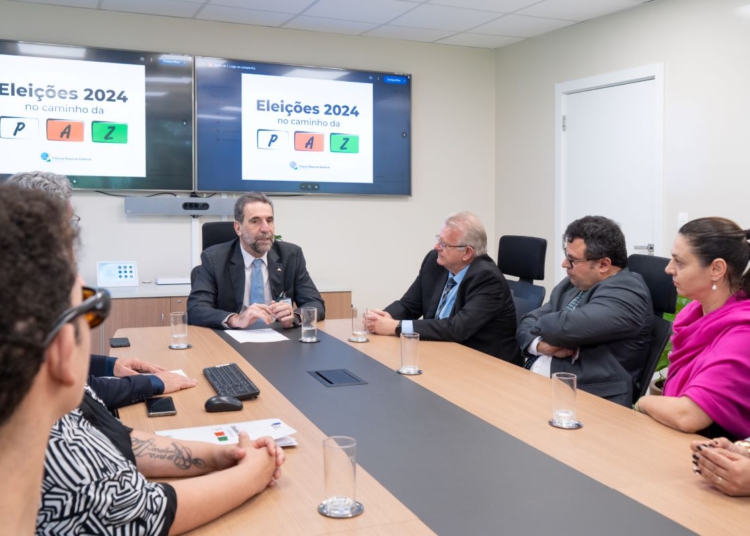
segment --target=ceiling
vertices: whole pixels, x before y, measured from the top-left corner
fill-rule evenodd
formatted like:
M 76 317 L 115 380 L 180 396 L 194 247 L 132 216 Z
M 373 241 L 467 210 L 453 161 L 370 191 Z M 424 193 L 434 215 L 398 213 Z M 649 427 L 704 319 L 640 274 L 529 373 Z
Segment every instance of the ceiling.
M 514 43 L 584 21 L 643 4 L 652 0 L 13 0 L 18 2 L 55 5 L 213 21 L 350 35 L 364 36 L 493 49 Z

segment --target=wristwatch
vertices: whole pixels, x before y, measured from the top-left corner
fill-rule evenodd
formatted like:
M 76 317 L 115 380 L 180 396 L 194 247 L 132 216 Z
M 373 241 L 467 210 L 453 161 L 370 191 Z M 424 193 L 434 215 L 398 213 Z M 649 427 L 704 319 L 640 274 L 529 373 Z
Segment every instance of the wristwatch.
M 399 321 L 395 329 L 395 334 L 396 336 L 400 336 L 402 332 L 402 321 Z

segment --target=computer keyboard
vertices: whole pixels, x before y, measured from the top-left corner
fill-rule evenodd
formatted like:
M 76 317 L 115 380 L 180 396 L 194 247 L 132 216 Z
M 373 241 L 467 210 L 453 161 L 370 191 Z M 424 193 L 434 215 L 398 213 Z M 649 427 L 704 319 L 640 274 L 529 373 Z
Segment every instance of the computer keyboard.
M 235 363 L 204 368 L 203 373 L 217 394 L 221 396 L 230 396 L 242 400 L 247 400 L 255 398 L 261 393 L 255 385 Z

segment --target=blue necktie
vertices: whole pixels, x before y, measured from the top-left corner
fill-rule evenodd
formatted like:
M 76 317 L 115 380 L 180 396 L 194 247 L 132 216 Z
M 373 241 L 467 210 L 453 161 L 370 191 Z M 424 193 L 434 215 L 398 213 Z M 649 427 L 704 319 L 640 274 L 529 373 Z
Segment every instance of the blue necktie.
M 250 305 L 258 303 L 261 304 L 265 304 L 265 298 L 263 277 L 261 269 L 263 262 L 261 259 L 255 259 L 252 264 L 253 272 L 252 271 L 251 290 L 249 304 Z
M 585 295 L 587 291 L 579 291 L 565 308 L 564 310 L 566 311 L 570 311 L 576 309 L 583 297 Z
M 441 297 L 436 313 L 435 318 L 443 318 L 442 313 L 444 312 L 443 309 L 447 304 L 447 298 L 451 290 L 455 287 L 456 283 L 455 279 L 451 275 L 447 282 Z

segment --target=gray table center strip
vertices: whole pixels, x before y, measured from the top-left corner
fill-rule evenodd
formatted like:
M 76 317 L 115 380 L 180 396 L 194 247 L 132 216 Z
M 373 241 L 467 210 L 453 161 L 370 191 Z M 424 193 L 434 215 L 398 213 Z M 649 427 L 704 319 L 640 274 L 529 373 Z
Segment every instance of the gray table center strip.
M 290 341 L 259 344 L 240 344 L 222 332 L 216 332 L 251 364 L 326 435 L 347 435 L 357 439 L 357 462 L 439 535 L 481 535 L 496 534 L 529 535 L 552 534 L 627 536 L 635 534 L 693 534 L 684 527 L 639 503 L 569 467 L 469 413 L 337 339 L 319 331 L 320 344 L 299 344 L 299 329 L 281 331 Z M 313 378 L 307 371 L 345 368 L 366 381 L 366 385 L 326 388 Z

